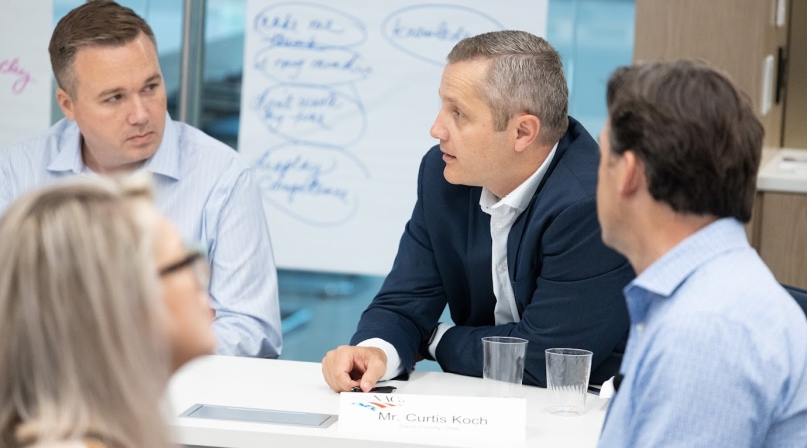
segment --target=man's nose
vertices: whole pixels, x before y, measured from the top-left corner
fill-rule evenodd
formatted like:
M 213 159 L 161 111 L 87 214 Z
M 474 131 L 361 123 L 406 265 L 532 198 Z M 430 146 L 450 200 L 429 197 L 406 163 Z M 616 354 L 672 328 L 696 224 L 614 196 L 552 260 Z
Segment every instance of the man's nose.
M 442 123 L 443 112 L 441 110 L 438 114 L 433 124 L 430 129 L 430 136 L 434 138 L 442 141 L 447 139 L 448 134 L 446 128 Z
M 133 96 L 132 107 L 129 116 L 129 123 L 133 125 L 141 125 L 145 124 L 148 120 L 148 113 L 146 105 L 142 99 L 138 96 Z

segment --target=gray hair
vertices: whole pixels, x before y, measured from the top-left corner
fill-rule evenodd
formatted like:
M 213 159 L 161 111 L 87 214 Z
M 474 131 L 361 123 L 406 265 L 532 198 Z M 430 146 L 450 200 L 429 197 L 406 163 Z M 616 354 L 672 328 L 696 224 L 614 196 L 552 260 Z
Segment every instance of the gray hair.
M 170 355 L 164 329 L 168 318 L 162 299 L 155 258 L 154 234 L 158 216 L 149 199 L 152 193 L 146 177 L 123 180 L 100 179 L 67 184 L 36 191 L 20 198 L 0 218 L 0 395 L 0 446 L 18 446 L 22 435 L 26 443 L 45 444 L 94 438 L 108 446 L 141 447 L 164 447 L 170 445 L 159 404 L 170 374 Z
M 506 30 L 486 33 L 464 39 L 457 43 L 447 57 L 448 64 L 477 59 L 490 60 L 491 64 L 485 84 L 480 86 L 482 96 L 491 108 L 494 119 L 494 126 L 497 131 L 505 130 L 510 119 L 521 112 L 536 116 L 541 122 L 540 140 L 544 144 L 554 144 L 564 135 L 568 127 L 568 90 L 560 56 L 554 48 L 544 39 L 523 31 Z

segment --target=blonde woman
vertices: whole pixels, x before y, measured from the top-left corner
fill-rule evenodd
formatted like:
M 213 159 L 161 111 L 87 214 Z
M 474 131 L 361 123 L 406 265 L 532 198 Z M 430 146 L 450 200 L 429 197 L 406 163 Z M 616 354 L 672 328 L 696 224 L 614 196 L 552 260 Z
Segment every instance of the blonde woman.
M 26 195 L 9 207 L 0 219 L 0 430 L 0 447 L 69 447 L 147 448 L 171 446 L 158 404 L 172 371 L 196 356 L 212 352 L 215 341 L 210 325 L 213 317 L 208 305 L 206 263 L 199 253 L 185 251 L 178 232 L 152 205 L 148 179 L 140 177 L 121 180 L 102 179 L 53 187 Z

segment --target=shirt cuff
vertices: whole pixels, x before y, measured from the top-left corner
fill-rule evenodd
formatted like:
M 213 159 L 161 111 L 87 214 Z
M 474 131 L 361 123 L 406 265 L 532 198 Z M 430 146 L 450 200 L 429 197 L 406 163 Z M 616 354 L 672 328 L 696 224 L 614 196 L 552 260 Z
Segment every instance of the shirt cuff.
M 433 359 L 436 359 L 436 350 L 439 343 L 446 331 L 454 326 L 446 323 L 440 322 L 438 325 L 434 338 L 428 348 L 428 350 Z
M 378 381 L 386 381 L 396 377 L 402 373 L 401 361 L 398 353 L 392 344 L 380 338 L 371 338 L 358 343 L 357 346 L 364 347 L 373 347 L 381 350 L 387 355 L 386 373 Z
M 604 399 L 608 399 L 612 398 L 615 392 L 614 383 L 614 377 L 613 377 L 604 382 L 600 390 L 599 397 Z

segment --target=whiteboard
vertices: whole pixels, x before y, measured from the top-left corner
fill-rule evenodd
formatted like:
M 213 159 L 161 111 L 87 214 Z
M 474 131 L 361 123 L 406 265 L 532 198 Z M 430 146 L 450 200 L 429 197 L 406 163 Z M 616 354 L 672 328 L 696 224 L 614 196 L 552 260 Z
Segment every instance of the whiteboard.
M 46 130 L 50 124 L 51 92 L 51 70 L 47 48 L 52 30 L 53 10 L 52 0 L 0 0 L 0 150 L 15 140 Z
M 339 2 L 287 2 L 251 0 L 247 4 L 244 63 L 238 149 L 252 165 L 263 194 L 277 265 L 282 268 L 379 275 L 386 275 L 391 268 L 401 235 L 416 200 L 416 183 L 420 159 L 437 141 L 429 137 L 429 129 L 441 105 L 437 93 L 447 53 L 461 38 L 494 30 L 517 29 L 545 36 L 548 0 L 446 1 L 439 4 L 396 0 L 354 0 Z

